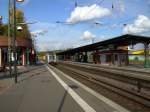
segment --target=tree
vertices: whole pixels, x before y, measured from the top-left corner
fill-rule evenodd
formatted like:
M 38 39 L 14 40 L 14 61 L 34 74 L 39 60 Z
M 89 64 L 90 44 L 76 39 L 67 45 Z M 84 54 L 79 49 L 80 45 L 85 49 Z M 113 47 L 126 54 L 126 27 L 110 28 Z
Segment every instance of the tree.
M 19 32 L 18 30 L 16 35 L 18 36 L 16 37 L 22 38 L 26 38 L 31 39 L 31 35 L 28 27 L 26 24 L 24 25 L 19 25 L 19 23 L 25 23 L 25 22 L 24 13 L 20 10 L 16 10 L 16 21 L 17 27 L 20 26 L 23 28 L 22 31 Z M 8 24 L 4 24 L 6 25 L 3 24 L 1 25 L 0 26 L 0 35 L 5 36 L 9 35 L 8 34 Z M 11 15 L 10 19 L 11 17 L 11 23 L 13 23 L 13 18 Z M 11 36 L 12 34 L 12 27 L 11 29 Z
M 23 29 L 21 32 L 17 31 L 17 37 L 26 38 L 27 38 L 31 39 L 31 35 L 28 27 L 26 23 L 25 25 L 21 25 L 21 26 Z M 16 13 L 16 20 L 17 26 L 20 26 L 19 23 L 25 23 L 25 19 L 24 14 L 21 10 L 17 10 Z
M 8 32 L 8 25 L 0 25 L 0 35 L 5 36 L 7 36 Z

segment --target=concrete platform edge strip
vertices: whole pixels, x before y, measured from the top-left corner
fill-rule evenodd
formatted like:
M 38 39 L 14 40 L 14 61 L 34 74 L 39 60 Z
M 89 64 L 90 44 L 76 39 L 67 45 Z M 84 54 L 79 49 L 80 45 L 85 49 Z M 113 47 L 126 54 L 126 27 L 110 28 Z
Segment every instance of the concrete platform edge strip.
M 70 80 L 76 83 L 82 88 L 91 94 L 96 97 L 100 100 L 104 102 L 113 108 L 117 110 L 114 112 L 131 112 L 118 104 L 114 102 L 100 94 L 88 87 L 76 80 L 62 72 L 56 68 L 55 69 L 57 70 L 64 76 Z
M 64 88 L 71 96 L 79 105 L 85 112 L 96 112 L 93 108 L 84 101 L 80 96 L 67 85 L 63 80 L 58 77 L 58 75 L 47 66 L 46 66 L 51 74 L 56 78 L 56 79 Z

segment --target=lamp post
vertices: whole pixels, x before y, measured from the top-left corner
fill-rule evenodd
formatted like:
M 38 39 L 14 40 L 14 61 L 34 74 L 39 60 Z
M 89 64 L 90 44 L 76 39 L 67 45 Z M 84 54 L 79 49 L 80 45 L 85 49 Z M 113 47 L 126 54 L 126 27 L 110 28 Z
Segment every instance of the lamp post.
M 11 65 L 12 63 L 11 58 L 11 54 L 12 50 L 11 52 L 12 48 L 11 50 L 12 47 L 11 42 L 12 44 L 12 40 L 11 35 L 12 37 L 11 32 L 11 17 L 10 19 L 12 9 L 11 4 L 11 0 L 9 0 L 8 5 L 8 9 L 9 7 L 8 12 L 8 55 L 9 59 L 8 57 L 9 61 L 9 73 L 11 77 L 12 75 L 12 69 Z
M 14 61 L 13 59 L 14 63 L 13 62 L 14 66 L 14 72 L 15 82 L 16 84 L 18 80 L 17 79 L 17 58 L 16 60 L 17 56 L 16 52 L 17 54 L 16 49 L 16 0 L 13 0 L 13 34 L 12 43 L 13 57 Z
M 13 62 L 14 66 L 14 69 L 15 83 L 17 83 L 17 55 L 16 40 L 16 2 L 24 2 L 24 0 L 9 0 L 9 26 L 8 24 L 9 29 L 7 30 L 9 30 L 8 35 L 10 38 L 10 34 L 11 22 L 10 24 L 11 20 L 11 16 L 10 18 L 11 15 L 10 15 L 11 7 L 13 12 L 11 14 L 13 14 L 13 20 L 12 27 L 13 25 L 12 32 L 13 30 L 12 37 L 12 47 L 13 57 L 14 61 L 13 59 L 14 64 Z M 11 58 L 11 45 L 8 46 L 10 46 L 9 49 L 9 57 Z M 10 72 L 11 70 L 11 64 L 10 66 Z M 10 60 L 11 63 L 11 59 Z M 11 75 L 11 72 L 10 73 Z

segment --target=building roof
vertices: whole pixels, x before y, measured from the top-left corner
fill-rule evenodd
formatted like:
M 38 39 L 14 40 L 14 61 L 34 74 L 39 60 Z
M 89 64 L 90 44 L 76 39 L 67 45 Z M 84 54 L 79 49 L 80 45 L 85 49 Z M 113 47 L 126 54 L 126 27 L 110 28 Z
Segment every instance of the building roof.
M 139 43 L 145 43 L 149 44 L 150 42 L 150 37 L 140 36 L 136 35 L 126 34 L 127 35 L 122 35 L 117 37 L 102 41 L 92 44 L 80 47 L 65 51 L 59 53 L 57 53 L 61 55 L 62 54 L 72 54 L 78 52 L 91 51 L 101 49 L 104 47 L 108 47 L 110 46 L 117 47 L 126 46 L 133 45 Z
M 20 47 L 28 47 L 28 48 L 32 47 L 32 40 L 27 38 L 16 38 L 17 42 L 17 46 Z M 0 36 L 0 47 L 8 47 L 8 37 L 2 36 Z

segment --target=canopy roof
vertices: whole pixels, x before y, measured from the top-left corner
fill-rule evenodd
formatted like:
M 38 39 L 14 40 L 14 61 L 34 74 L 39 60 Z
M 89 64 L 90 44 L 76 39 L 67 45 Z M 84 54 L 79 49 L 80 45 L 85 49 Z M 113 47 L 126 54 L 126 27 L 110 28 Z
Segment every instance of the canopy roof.
M 101 49 L 104 47 L 112 46 L 115 47 L 119 47 L 133 45 L 138 43 L 149 44 L 150 42 L 150 37 L 141 36 L 135 35 L 128 34 L 120 36 L 117 37 L 102 41 L 92 44 L 76 48 L 68 50 L 58 53 L 56 53 L 61 55 L 64 54 L 71 54 L 79 52 L 83 52 L 96 50 Z

